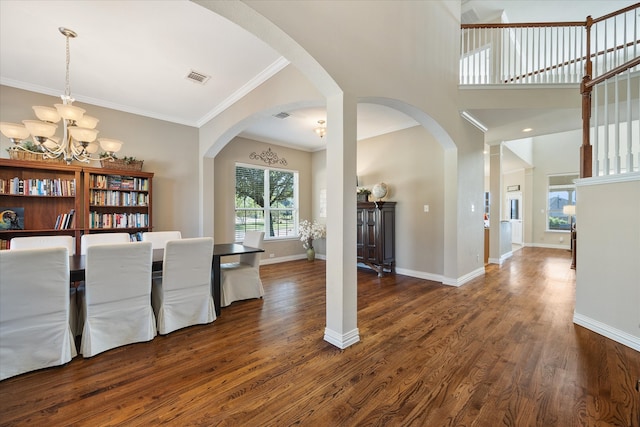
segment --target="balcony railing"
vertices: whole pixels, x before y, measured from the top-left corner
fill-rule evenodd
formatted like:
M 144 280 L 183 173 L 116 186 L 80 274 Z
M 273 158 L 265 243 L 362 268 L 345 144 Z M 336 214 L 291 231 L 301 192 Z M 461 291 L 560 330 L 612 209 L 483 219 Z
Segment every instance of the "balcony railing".
M 594 78 L 639 56 L 640 52 L 640 28 L 638 12 L 640 3 L 597 19 L 588 18 L 583 22 L 533 23 L 513 24 L 462 24 L 461 30 L 460 85 L 512 84 L 580 84 L 584 75 L 588 59 L 592 61 Z
M 640 2 L 624 9 L 596 19 L 589 17 L 583 22 L 510 24 L 464 24 L 461 28 L 460 86 L 483 85 L 579 84 L 583 102 L 583 143 L 581 149 L 580 177 L 640 172 Z

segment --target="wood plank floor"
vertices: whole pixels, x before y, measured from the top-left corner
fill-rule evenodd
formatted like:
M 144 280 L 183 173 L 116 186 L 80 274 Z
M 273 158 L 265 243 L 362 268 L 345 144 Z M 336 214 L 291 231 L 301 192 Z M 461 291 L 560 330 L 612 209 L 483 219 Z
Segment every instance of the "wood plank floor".
M 29 373 L 0 382 L 0 424 L 39 426 L 85 425 L 90 426 L 212 425 L 223 426 L 560 426 L 640 426 L 640 393 L 634 389 L 640 374 L 640 353 L 573 324 L 575 273 L 570 267 L 569 251 L 524 247 L 501 267 L 489 266 L 486 275 L 458 288 L 400 275 L 381 277 L 367 271 L 358 271 L 358 323 L 362 341 L 342 351 L 323 341 L 325 321 L 325 262 L 297 261 L 260 267 L 266 293 L 264 299 L 234 303 L 211 325 L 192 327 L 142 343 L 114 349 L 90 359 L 76 358 L 65 366 Z

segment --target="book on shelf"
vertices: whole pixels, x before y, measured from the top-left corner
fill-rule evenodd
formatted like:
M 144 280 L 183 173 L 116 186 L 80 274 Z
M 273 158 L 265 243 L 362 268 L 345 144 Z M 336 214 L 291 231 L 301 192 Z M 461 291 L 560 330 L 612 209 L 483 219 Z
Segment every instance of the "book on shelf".
M 67 229 L 71 229 L 75 228 L 75 209 L 71 209 L 69 213 L 65 213 L 58 215 L 54 228 L 60 230 Z

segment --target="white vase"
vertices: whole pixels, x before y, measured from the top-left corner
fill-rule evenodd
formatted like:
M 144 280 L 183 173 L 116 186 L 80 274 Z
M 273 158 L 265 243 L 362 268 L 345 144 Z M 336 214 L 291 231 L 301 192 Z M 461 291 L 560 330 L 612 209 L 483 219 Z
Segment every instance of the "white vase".
M 309 247 L 311 248 L 308 248 L 306 254 L 307 252 L 307 260 L 310 261 L 314 261 L 315 259 L 315 250 L 313 247 Z

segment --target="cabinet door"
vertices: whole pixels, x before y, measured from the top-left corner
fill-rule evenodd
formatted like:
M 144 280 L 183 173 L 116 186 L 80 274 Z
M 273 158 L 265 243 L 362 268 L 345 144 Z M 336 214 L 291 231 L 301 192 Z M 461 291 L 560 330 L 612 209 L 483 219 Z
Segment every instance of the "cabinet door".
M 357 261 L 361 263 L 364 259 L 365 250 L 364 249 L 365 243 L 366 227 L 365 214 L 366 210 L 358 208 L 357 211 Z
M 364 210 L 365 222 L 364 230 L 365 234 L 364 243 L 364 260 L 369 262 L 376 263 L 378 262 L 378 210 L 374 208 Z

